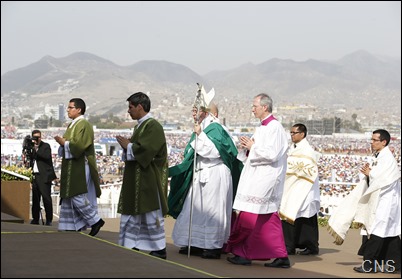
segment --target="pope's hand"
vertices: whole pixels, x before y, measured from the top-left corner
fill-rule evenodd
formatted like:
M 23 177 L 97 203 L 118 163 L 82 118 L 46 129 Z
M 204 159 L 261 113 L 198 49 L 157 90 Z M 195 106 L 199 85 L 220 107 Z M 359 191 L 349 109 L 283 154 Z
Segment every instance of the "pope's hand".
M 201 127 L 197 122 L 194 126 L 194 131 L 198 136 L 201 132 Z

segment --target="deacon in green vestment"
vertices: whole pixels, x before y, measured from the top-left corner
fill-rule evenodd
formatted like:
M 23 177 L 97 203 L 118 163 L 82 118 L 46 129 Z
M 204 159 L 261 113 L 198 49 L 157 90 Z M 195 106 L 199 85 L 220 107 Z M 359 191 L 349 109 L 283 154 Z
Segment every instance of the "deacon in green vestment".
M 79 98 L 74 98 L 70 100 L 67 110 L 69 118 L 73 120 L 62 137 L 56 135 L 55 140 L 60 144 L 59 151 L 59 155 L 62 159 L 60 186 L 61 208 L 59 222 L 59 230 L 73 230 L 78 231 L 88 227 L 92 227 L 90 235 L 95 236 L 104 224 L 98 213 L 97 206 L 97 197 L 100 197 L 101 193 L 98 170 L 97 169 L 94 145 L 94 132 L 92 126 L 84 117 L 86 106 L 84 101 Z
M 133 120 L 137 120 L 138 124 L 135 128 L 132 137 L 129 139 L 119 136 L 115 137 L 124 150 L 123 159 L 125 162 L 125 166 L 121 191 L 118 206 L 118 213 L 122 214 L 121 218 L 119 244 L 126 247 L 141 250 L 146 250 L 151 251 L 151 255 L 161 258 L 166 259 L 166 245 L 164 225 L 164 216 L 168 213 L 167 198 L 168 176 L 168 167 L 167 146 L 164 131 L 162 125 L 156 120 L 151 117 L 149 113 L 151 105 L 150 99 L 145 93 L 137 92 L 128 98 L 128 112 Z

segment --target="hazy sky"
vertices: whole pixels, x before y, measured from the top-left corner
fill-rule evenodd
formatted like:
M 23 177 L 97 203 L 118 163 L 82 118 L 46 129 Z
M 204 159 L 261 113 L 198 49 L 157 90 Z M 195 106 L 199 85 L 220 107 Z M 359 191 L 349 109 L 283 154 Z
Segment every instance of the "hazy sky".
M 209 1 L 166 2 L 118 1 L 111 2 L 61 1 L 47 2 L 1 1 L 1 74 L 29 65 L 48 55 L 59 59 L 79 51 L 89 52 L 122 66 L 130 65 L 143 60 L 164 60 L 186 66 L 202 75 L 214 70 L 228 70 L 249 62 L 258 64 L 273 58 L 290 59 L 301 61 L 311 58 L 322 60 L 335 60 L 362 48 L 373 54 L 401 57 L 401 1 L 375 1 L 355 2 L 351 1 L 317 2 L 231 2 Z

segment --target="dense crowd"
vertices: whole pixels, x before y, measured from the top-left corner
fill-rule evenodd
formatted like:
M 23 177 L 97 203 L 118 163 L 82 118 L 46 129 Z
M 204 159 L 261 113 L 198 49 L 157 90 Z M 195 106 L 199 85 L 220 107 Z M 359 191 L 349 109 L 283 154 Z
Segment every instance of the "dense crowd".
M 322 203 L 323 207 L 330 211 L 337 206 L 341 199 L 347 195 L 360 180 L 359 175 L 359 169 L 365 162 L 370 161 L 371 153 L 369 139 L 361 139 L 330 137 L 312 137 L 308 136 L 308 140 L 317 152 L 322 154 L 318 162 L 319 170 L 319 179 L 321 187 Z M 124 166 L 120 156 L 113 156 L 97 155 L 97 160 L 101 183 L 107 184 L 120 181 Z M 183 158 L 183 151 L 190 137 L 190 133 L 181 133 L 167 132 L 166 137 L 169 149 L 169 166 L 173 166 L 182 162 Z M 1 165 L 12 165 L 23 166 L 23 159 L 21 155 L 14 156 L 1 154 Z M 396 159 L 400 169 L 401 165 L 401 139 L 394 139 L 390 142 L 389 147 Z M 131 136 L 132 131 L 127 130 L 115 133 L 102 131 L 95 132 L 96 141 L 102 138 L 113 138 L 119 134 L 127 137 Z M 2 129 L 2 138 L 23 139 L 26 134 L 18 134 L 14 132 L 7 132 Z M 44 141 L 51 139 L 56 135 L 63 134 L 63 129 L 59 131 L 46 131 L 42 133 Z M 61 166 L 61 159 L 54 154 L 53 161 L 56 174 L 59 174 Z M 235 142 L 239 135 L 233 134 Z

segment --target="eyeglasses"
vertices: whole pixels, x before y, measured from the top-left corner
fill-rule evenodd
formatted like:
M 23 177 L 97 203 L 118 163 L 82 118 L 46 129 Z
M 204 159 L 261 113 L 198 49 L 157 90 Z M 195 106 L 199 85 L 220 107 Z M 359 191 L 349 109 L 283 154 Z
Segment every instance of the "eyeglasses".
M 68 109 L 72 109 L 77 108 L 73 106 L 69 106 L 69 107 L 66 108 Z
M 369 139 L 372 141 L 382 141 L 379 139 Z
M 291 135 L 298 134 L 302 132 L 293 132 L 294 131 L 290 132 Z

